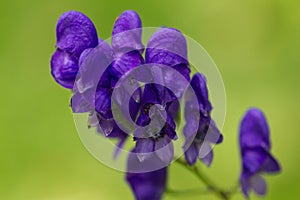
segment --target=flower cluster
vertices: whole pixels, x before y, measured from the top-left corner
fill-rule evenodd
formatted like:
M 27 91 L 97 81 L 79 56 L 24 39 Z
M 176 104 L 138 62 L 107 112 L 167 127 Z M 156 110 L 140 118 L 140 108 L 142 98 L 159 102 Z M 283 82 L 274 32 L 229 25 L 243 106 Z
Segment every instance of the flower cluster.
M 168 167 L 174 159 L 174 148 L 173 143 L 181 136 L 178 132 L 176 120 L 180 115 L 180 103 L 184 101 L 184 111 L 185 125 L 183 129 L 184 142 L 182 146 L 186 164 L 193 167 L 198 159 L 209 167 L 213 161 L 213 145 L 222 143 L 223 137 L 212 118 L 211 114 L 213 107 L 210 101 L 206 78 L 202 73 L 191 74 L 188 60 L 187 43 L 183 34 L 177 29 L 165 27 L 159 28 L 151 37 L 145 46 L 142 42 L 142 21 L 136 12 L 129 10 L 122 13 L 116 20 L 112 32 L 111 45 L 98 36 L 95 26 L 89 18 L 80 12 L 70 11 L 65 13 L 59 18 L 56 29 L 56 50 L 51 59 L 51 73 L 57 83 L 64 87 L 72 90 L 71 106 L 74 113 L 89 113 L 89 127 L 96 127 L 97 131 L 105 137 L 117 139 L 118 143 L 114 154 L 116 158 L 128 138 L 132 138 L 132 148 L 128 158 L 126 179 L 132 189 L 137 200 L 160 200 L 166 189 Z M 262 113 L 257 109 L 250 109 L 244 118 L 241 125 L 240 138 L 243 166 L 242 174 L 240 179 L 243 193 L 248 197 L 250 188 L 259 194 L 265 194 L 265 183 L 260 174 L 280 171 L 279 165 L 269 152 L 270 148 L 269 134 L 266 121 Z M 136 126 L 130 126 L 132 121 Z M 144 86 L 139 82 L 145 82 Z

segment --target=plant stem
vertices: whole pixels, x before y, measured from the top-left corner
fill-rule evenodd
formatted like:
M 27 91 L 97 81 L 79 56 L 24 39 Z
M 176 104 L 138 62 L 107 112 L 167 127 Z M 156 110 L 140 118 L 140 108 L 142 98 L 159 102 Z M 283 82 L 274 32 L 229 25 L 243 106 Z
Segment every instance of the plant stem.
M 167 194 L 179 196 L 193 195 L 200 194 L 202 195 L 209 194 L 209 191 L 207 190 L 199 190 L 198 188 L 196 189 L 197 188 L 193 189 L 181 190 L 175 190 L 168 188 L 167 187 L 166 192 Z
M 180 159 L 176 160 L 176 162 L 183 166 L 197 176 L 197 178 L 203 182 L 207 187 L 208 191 L 210 191 L 214 193 L 216 195 L 221 199 L 225 200 L 229 200 L 231 195 L 231 192 L 229 193 L 221 189 L 214 184 L 210 179 L 200 172 L 198 168 L 195 166 L 190 166 L 189 164 L 184 161 Z

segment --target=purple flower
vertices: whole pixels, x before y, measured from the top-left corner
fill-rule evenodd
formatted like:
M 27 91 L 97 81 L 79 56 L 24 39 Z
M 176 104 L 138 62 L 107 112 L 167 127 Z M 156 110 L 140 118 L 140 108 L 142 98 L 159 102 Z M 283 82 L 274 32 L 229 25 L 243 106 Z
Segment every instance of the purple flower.
M 249 196 L 249 192 L 252 188 L 258 195 L 264 195 L 266 192 L 266 183 L 261 175 L 265 173 L 277 173 L 281 171 L 280 165 L 276 159 L 271 155 L 270 150 L 271 146 L 269 128 L 265 117 L 262 111 L 256 108 L 252 108 L 247 111 L 241 123 L 240 130 L 240 144 L 242 160 L 242 172 L 240 177 L 240 181 L 244 195 L 248 198 Z
M 140 114 L 137 120 L 137 124 L 143 127 L 147 126 L 147 128 L 137 129 L 134 134 L 136 143 L 136 151 L 140 160 L 143 161 L 149 156 L 157 156 L 165 163 L 170 163 L 173 158 L 174 150 L 172 140 L 176 140 L 177 136 L 175 131 L 176 126 L 173 118 L 176 116 L 179 103 L 178 100 L 186 88 L 186 86 L 179 81 L 177 81 L 177 86 L 178 94 L 175 94 L 165 86 L 175 84 L 173 80 L 180 80 L 172 70 L 176 71 L 185 78 L 184 80 L 189 81 L 189 72 L 190 74 L 189 64 L 187 60 L 187 50 L 186 41 L 182 33 L 177 30 L 170 28 L 160 28 L 157 32 L 153 34 L 148 43 L 146 49 L 146 64 L 150 64 L 153 66 L 150 74 L 153 74 L 153 79 L 156 80 L 155 83 L 146 84 L 143 93 L 140 104 L 141 108 Z M 159 66 L 169 66 L 171 70 L 164 70 Z M 154 155 L 150 153 L 155 152 Z
M 134 193 L 135 197 L 136 200 L 160 200 L 165 190 L 166 185 L 167 169 L 168 168 L 162 168 L 162 169 L 150 172 L 140 173 L 127 173 L 126 179 L 129 183 Z
M 223 137 L 213 121 L 210 116 L 212 108 L 211 104 L 208 98 L 208 92 L 204 75 L 198 73 L 193 76 L 191 83 L 191 89 L 187 91 L 186 96 L 185 114 L 186 124 L 183 130 L 186 140 L 184 147 L 185 153 L 185 158 L 189 165 L 194 165 L 198 158 L 200 158 L 205 165 L 210 166 L 212 162 L 213 158 L 212 144 L 217 144 L 222 143 Z M 192 98 L 193 92 L 194 92 L 197 98 L 196 102 L 199 104 L 195 104 Z
M 73 88 L 74 83 L 78 70 L 78 64 L 79 58 L 81 54 L 85 49 L 90 48 L 96 47 L 98 44 L 98 38 L 96 30 L 92 22 L 88 17 L 83 14 L 79 12 L 74 11 L 70 11 L 65 13 L 59 18 L 56 29 L 56 38 L 57 36 L 56 48 L 57 48 L 51 59 L 51 71 L 52 75 L 57 82 L 64 87 L 69 89 Z
M 142 130 L 138 129 L 137 128 L 134 134 L 136 143 L 136 152 L 140 161 L 144 161 L 148 156 L 152 156 L 156 155 L 165 163 L 169 163 L 172 161 L 174 152 L 173 145 L 170 141 L 178 138 L 175 131 L 176 126 L 174 121 L 168 112 L 169 107 L 171 102 L 164 102 L 164 99 L 160 98 L 159 93 L 157 89 L 164 86 L 153 84 L 146 84 L 144 90 L 143 95 L 141 99 L 141 109 L 140 114 L 137 120 L 137 124 L 143 127 Z M 155 152 L 155 155 L 150 153 Z
M 118 80 L 130 70 L 144 63 L 144 60 L 141 54 L 143 50 L 143 45 L 141 42 L 141 23 L 138 14 L 133 11 L 125 11 L 116 20 L 113 31 L 112 44 L 112 49 L 105 41 L 99 42 L 99 46 L 93 49 L 88 49 L 83 52 L 80 58 L 80 70 L 82 73 L 82 78 L 79 73 L 80 81 L 76 84 L 77 88 L 81 88 L 82 92 L 79 89 L 75 91 L 72 101 L 73 112 L 78 112 L 95 109 L 98 114 L 100 129 L 108 138 L 113 131 L 114 130 L 118 130 L 122 139 L 125 133 L 124 133 L 114 121 L 111 108 L 112 102 L 112 93 Z M 134 119 L 137 112 L 137 102 L 132 100 L 130 103 L 130 111 Z M 132 40 L 133 36 L 135 38 L 134 43 Z M 121 105 L 122 102 L 115 101 Z M 101 73 L 102 77 L 97 77 Z M 103 128 L 102 125 L 106 125 Z
M 119 139 L 119 148 L 123 145 L 126 138 L 127 134 L 119 128 L 113 118 L 111 107 L 111 96 L 116 82 L 129 70 L 145 62 L 141 54 L 144 47 L 141 41 L 141 21 L 137 13 L 133 11 L 125 11 L 116 20 L 113 31 L 112 48 L 104 41 L 98 38 L 96 30 L 91 20 L 81 13 L 74 11 L 70 11 L 63 14 L 59 19 L 56 30 L 57 40 L 57 50 L 53 55 L 51 61 L 51 70 L 54 78 L 61 86 L 71 89 L 74 87 L 71 102 L 72 109 L 74 113 L 90 112 L 90 126 L 97 126 L 98 130 L 106 136 Z M 137 103 L 134 101 L 130 101 L 130 109 L 133 116 L 137 114 Z
M 126 176 L 126 180 L 130 185 L 134 193 L 135 197 L 136 200 L 160 200 L 166 188 L 167 176 L 167 168 L 165 167 L 154 171 L 146 172 L 141 172 L 137 170 L 140 170 L 145 169 L 147 166 L 152 164 L 147 161 L 143 162 L 140 162 L 135 153 L 135 150 L 133 150 L 128 159 L 128 163 L 127 167 L 129 172 L 127 172 Z

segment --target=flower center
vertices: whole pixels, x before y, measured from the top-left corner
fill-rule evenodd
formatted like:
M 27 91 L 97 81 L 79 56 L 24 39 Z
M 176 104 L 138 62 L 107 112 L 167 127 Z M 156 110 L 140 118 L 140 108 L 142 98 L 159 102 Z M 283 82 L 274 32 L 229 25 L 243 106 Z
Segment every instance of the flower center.
M 150 108 L 155 104 L 147 103 L 149 104 L 144 105 L 143 109 L 144 113 L 148 115 L 149 113 Z

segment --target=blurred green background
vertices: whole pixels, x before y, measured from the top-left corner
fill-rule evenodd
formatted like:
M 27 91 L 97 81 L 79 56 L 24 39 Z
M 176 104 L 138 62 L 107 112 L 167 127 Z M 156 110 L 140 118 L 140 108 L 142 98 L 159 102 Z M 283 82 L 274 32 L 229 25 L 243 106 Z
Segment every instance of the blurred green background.
M 55 48 L 55 27 L 57 20 L 62 13 L 69 10 L 77 10 L 83 12 L 92 19 L 96 26 L 100 37 L 109 38 L 115 18 L 125 9 L 134 9 L 140 14 L 144 26 L 159 26 L 164 25 L 176 27 L 200 43 L 210 54 L 218 66 L 223 78 L 227 94 L 227 114 L 223 130 L 225 142 L 215 148 L 215 158 L 211 169 L 203 169 L 221 186 L 227 188 L 236 183 L 240 170 L 240 161 L 237 140 L 238 123 L 248 106 L 257 106 L 265 110 L 271 129 L 273 146 L 272 151 L 282 164 L 283 172 L 276 176 L 267 176 L 269 191 L 265 199 L 297 199 L 300 185 L 300 174 L 298 169 L 300 155 L 298 151 L 300 135 L 296 125 L 300 119 L 299 86 L 300 58 L 299 54 L 300 40 L 300 21 L 299 2 L 290 0 L 246 0 L 191 1 L 158 0 L 144 1 L 133 0 L 127 1 L 94 1 L 64 0 L 40 1 L 34 0 L 22 1 L 1 1 L 0 16 L 1 29 L 0 36 L 1 106 L 0 163 L 0 199 L 11 200 L 69 200 L 93 199 L 106 200 L 133 199 L 131 192 L 124 181 L 124 175 L 101 164 L 90 155 L 82 145 L 76 132 L 71 111 L 68 105 L 71 93 L 55 83 L 50 74 L 49 59 Z M 204 187 L 193 176 L 179 166 L 173 165 L 170 170 L 171 188 L 187 188 Z M 212 194 L 199 197 L 182 196 L 177 199 L 216 199 Z M 241 194 L 232 199 L 242 199 Z M 165 199 L 176 199 L 170 196 L 165 196 Z M 253 195 L 251 199 L 259 199 Z

